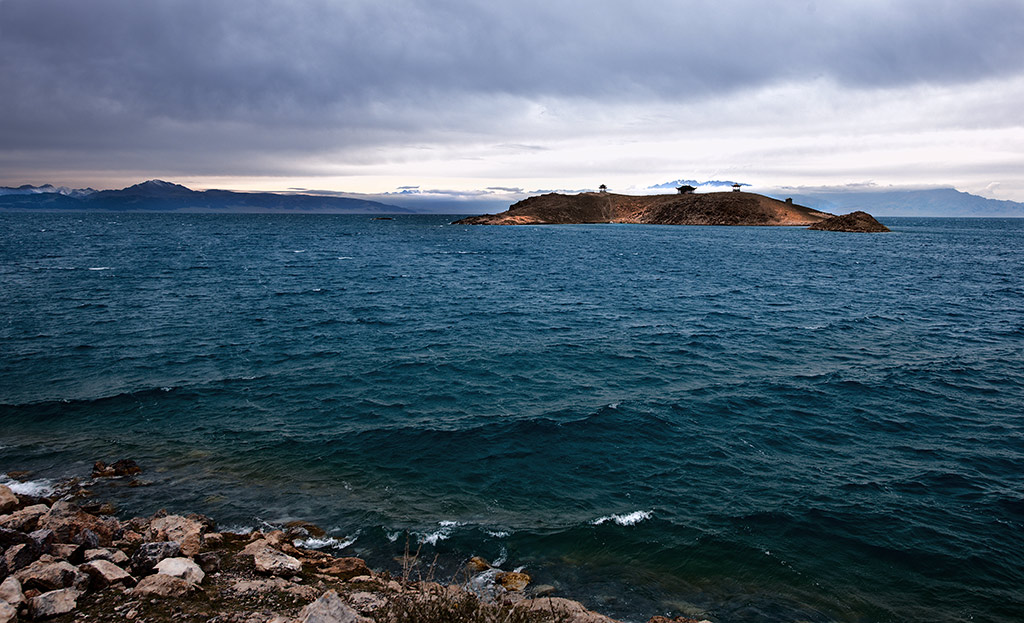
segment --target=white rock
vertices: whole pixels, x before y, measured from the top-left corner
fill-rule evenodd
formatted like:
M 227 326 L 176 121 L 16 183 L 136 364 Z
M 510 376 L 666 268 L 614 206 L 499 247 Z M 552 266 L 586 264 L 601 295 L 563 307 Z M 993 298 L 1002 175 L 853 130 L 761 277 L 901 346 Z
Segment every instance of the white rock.
M 177 557 L 175 558 L 166 558 L 158 563 L 155 568 L 158 573 L 179 578 L 196 585 L 201 584 L 206 575 L 199 566 L 191 560 L 186 558 Z
M 171 515 L 155 519 L 149 525 L 149 537 L 155 541 L 175 541 L 181 546 L 181 553 L 186 556 L 193 556 L 201 550 L 203 525 L 196 521 L 177 515 Z
M 11 576 L 4 580 L 0 585 L 0 600 L 17 607 L 26 602 L 22 589 L 21 584 L 15 577 Z
M 6 601 L 0 600 L 0 623 L 10 623 L 17 620 L 17 609 Z

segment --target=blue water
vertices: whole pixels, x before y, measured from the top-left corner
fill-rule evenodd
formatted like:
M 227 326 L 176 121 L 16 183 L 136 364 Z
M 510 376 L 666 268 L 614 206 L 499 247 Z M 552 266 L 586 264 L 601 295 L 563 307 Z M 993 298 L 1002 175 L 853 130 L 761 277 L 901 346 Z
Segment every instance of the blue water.
M 39 480 L 88 475 L 92 461 L 133 458 L 143 466 L 151 487 L 99 486 L 96 496 L 116 501 L 125 517 L 168 509 L 206 513 L 226 527 L 277 525 L 298 517 L 321 524 L 351 554 L 387 569 L 407 545 L 438 561 L 435 575 L 454 574 L 469 554 L 498 560 L 606 613 L 637 622 L 656 614 L 698 614 L 719 621 L 1021 621 L 1024 605 L 1024 220 L 884 219 L 894 234 L 854 235 L 792 229 L 598 225 L 501 228 L 449 225 L 446 216 L 401 216 L 385 222 L 354 215 L 2 214 L 0 223 L 0 470 L 31 469 Z

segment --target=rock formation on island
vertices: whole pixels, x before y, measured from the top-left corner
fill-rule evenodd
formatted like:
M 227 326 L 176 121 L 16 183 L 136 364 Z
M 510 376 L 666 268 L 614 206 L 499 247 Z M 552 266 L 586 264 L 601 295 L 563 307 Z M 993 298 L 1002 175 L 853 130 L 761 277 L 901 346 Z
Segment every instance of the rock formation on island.
M 888 232 L 891 230 L 879 222 L 868 213 L 861 211 L 856 211 L 845 215 L 835 216 L 814 224 L 808 229 L 826 231 L 874 233 L 881 232 Z
M 543 224 L 623 223 L 677 225 L 797 226 L 809 226 L 829 218 L 831 214 L 753 193 L 729 192 L 634 196 L 601 192 L 588 192 L 575 195 L 552 193 L 528 198 L 518 202 L 501 214 L 476 216 L 458 220 L 455 224 L 521 225 Z

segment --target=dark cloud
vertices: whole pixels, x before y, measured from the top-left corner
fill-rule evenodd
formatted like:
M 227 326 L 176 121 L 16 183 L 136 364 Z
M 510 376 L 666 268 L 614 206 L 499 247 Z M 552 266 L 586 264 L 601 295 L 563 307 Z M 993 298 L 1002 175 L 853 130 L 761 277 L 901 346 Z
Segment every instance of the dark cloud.
M 601 102 L 688 101 L 773 83 L 827 78 L 843 85 L 873 88 L 925 83 L 958 83 L 1018 73 L 1024 68 L 1024 4 L 1018 0 L 766 3 L 762 0 L 622 3 L 534 0 L 506 3 L 459 0 L 250 1 L 196 0 L 5 0 L 0 1 L 0 77 L 7 93 L 0 100 L 0 134 L 8 162 L 47 161 L 59 154 L 80 166 L 132 162 L 141 167 L 169 167 L 169 158 L 189 153 L 187 166 L 200 173 L 281 173 L 290 155 L 339 150 L 354 158 L 354 146 L 498 137 L 502 148 L 539 149 L 501 134 L 502 125 L 523 117 L 525 102 L 557 97 Z

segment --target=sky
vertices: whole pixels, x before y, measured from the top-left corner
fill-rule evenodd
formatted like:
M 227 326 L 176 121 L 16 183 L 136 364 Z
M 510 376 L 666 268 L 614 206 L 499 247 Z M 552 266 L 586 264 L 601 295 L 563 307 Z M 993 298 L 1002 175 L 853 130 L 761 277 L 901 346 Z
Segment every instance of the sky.
M 515 198 L 541 191 L 594 189 L 603 182 L 614 191 L 635 192 L 675 179 L 739 181 L 752 187 L 955 188 L 992 198 L 1024 201 L 1024 0 L 797 0 L 769 2 L 762 0 L 520 0 L 509 2 L 458 0 L 0 0 L 0 185 L 52 183 L 74 187 L 119 188 L 155 177 L 197 188 L 378 194 L 401 192 L 447 198 Z

